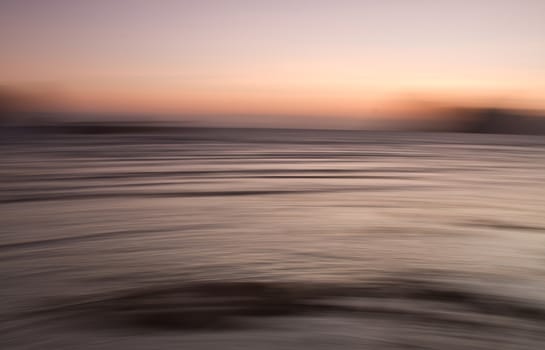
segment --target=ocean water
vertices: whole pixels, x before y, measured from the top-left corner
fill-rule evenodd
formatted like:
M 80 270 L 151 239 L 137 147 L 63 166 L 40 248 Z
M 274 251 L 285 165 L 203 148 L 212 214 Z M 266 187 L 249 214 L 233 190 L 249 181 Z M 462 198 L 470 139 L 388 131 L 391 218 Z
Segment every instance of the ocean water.
M 4 135 L 0 144 L 0 279 L 0 349 L 499 349 L 545 349 L 545 141 L 542 137 L 456 134 L 229 129 L 176 129 L 153 133 L 86 135 L 37 132 Z

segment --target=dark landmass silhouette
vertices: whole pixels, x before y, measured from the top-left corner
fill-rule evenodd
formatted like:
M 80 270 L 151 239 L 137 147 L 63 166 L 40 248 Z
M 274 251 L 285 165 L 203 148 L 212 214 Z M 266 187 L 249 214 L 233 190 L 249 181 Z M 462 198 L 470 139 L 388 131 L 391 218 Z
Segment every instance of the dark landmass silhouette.
M 455 119 L 453 131 L 472 133 L 511 134 L 528 134 L 541 135 L 545 134 L 545 117 L 537 115 L 533 115 L 528 112 L 504 109 L 493 107 L 486 107 L 484 108 L 472 108 L 456 109 L 453 114 Z
M 181 117 L 177 122 L 172 121 L 168 122 L 160 121 L 154 115 L 89 115 L 59 111 L 40 98 L 35 95 L 0 87 L 0 129 L 14 131 L 50 132 L 87 135 L 100 134 L 157 133 L 166 132 L 186 131 L 188 127 L 207 128 L 215 128 L 214 125 L 199 125 L 198 118 L 189 123 Z M 545 135 L 545 114 L 541 112 L 535 112 L 491 106 L 484 107 L 456 107 L 444 108 L 431 113 L 433 118 L 423 118 L 415 117 L 383 122 L 381 127 L 375 128 L 369 126 L 360 128 L 360 130 L 372 130 L 432 132 L 448 132 L 500 134 Z M 266 127 L 249 127 L 249 129 L 275 129 Z M 238 126 L 232 126 L 237 129 L 246 128 Z

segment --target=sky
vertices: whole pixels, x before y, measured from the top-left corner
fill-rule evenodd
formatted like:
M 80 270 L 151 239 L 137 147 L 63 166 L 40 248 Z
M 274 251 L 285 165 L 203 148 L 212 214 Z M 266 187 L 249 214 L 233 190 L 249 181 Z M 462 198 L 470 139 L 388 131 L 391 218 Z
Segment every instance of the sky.
M 421 102 L 463 104 L 508 103 L 526 108 L 545 109 L 545 0 L 270 0 L 92 0 L 0 0 L 0 86 L 44 93 L 62 109 L 75 112 L 98 113 L 142 114 L 209 121 L 289 123 L 290 119 L 329 124 L 357 123 L 368 118 L 399 116 Z

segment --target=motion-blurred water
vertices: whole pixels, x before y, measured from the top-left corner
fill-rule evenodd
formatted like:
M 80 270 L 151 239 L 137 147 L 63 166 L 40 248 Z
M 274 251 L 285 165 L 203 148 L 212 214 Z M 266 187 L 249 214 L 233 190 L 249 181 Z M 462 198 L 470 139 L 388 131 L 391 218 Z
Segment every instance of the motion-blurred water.
M 542 349 L 545 345 L 545 142 L 542 138 L 492 135 L 371 133 L 365 132 L 208 129 L 186 129 L 166 133 L 103 135 L 33 134 L 6 135 L 1 143 L 0 242 L 0 345 L 1 349 L 304 349 L 408 349 Z

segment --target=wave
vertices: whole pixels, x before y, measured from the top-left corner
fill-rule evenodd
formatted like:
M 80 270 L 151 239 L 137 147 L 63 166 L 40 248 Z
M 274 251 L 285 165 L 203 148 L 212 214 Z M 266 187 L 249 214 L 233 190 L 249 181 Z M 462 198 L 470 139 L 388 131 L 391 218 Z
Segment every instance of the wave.
M 361 319 L 386 319 L 419 323 L 431 328 L 441 328 L 455 326 L 494 329 L 542 329 L 545 325 L 545 308 L 527 301 L 482 292 L 455 284 L 412 278 L 389 278 L 365 283 L 340 285 L 326 284 L 233 281 L 213 282 L 175 285 L 138 289 L 111 295 L 99 295 L 89 299 L 79 300 L 41 308 L 38 313 L 74 321 L 85 321 L 78 324 L 88 327 L 134 328 L 152 330 L 192 330 L 222 330 L 267 327 L 267 323 L 259 323 L 260 319 L 275 317 L 294 317 L 306 315 L 331 315 Z
M 414 186 L 393 185 L 389 186 L 362 186 L 346 188 L 314 189 L 278 190 L 242 190 L 220 191 L 190 191 L 182 192 L 178 191 L 158 192 L 119 192 L 65 193 L 55 193 L 38 195 L 34 194 L 30 195 L 21 195 L 9 197 L 0 200 L 0 204 L 9 204 L 25 202 L 34 202 L 64 200 L 102 199 L 115 198 L 184 198 L 207 197 L 229 197 L 252 196 L 286 195 L 309 194 L 332 193 L 367 191 L 393 191 L 405 189 L 422 189 L 424 186 Z

